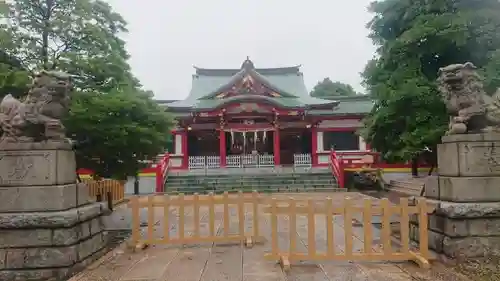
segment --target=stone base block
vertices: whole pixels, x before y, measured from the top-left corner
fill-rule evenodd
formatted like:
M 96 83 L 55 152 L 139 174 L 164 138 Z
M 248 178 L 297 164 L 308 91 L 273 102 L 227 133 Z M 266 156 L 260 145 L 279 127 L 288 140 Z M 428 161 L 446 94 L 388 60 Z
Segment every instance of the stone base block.
M 88 186 L 84 183 L 78 183 L 77 186 L 77 206 L 79 206 L 87 204 L 91 202 L 92 202 L 93 199 L 91 198 L 89 194 L 89 190 Z
M 500 202 L 500 177 L 460 177 L 432 176 L 427 179 L 425 186 L 425 196 L 428 198 L 453 202 Z
M 483 257 L 487 254 L 500 251 L 500 237 L 496 236 L 486 236 L 464 237 L 451 237 L 447 236 L 442 233 L 429 229 L 427 233 L 428 233 L 429 248 L 438 253 L 443 254 L 450 258 L 456 259 L 457 258 L 470 258 Z M 412 224 L 410 230 L 410 236 L 411 240 L 418 242 L 420 241 L 419 236 L 419 228 L 417 224 Z
M 438 145 L 438 164 L 440 176 L 457 177 L 487 177 L 500 176 L 500 154 L 497 154 L 500 148 L 500 134 L 493 134 L 472 134 L 454 135 L 446 136 L 442 138 L 443 143 Z
M 75 274 L 83 270 L 93 262 L 103 256 L 106 252 L 108 248 L 103 248 L 97 252 L 96 252 L 85 259 L 69 267 L 58 268 L 38 269 L 9 270 L 0 270 L 0 280 L 5 281 L 14 281 L 23 280 L 36 281 L 40 280 L 47 281 L 57 281 L 66 280 Z
M 0 204 L 0 212 L 27 212 L 50 211 L 57 211 L 70 209 L 78 206 L 77 184 L 75 183 L 65 185 L 43 186 L 9 187 L 0 187 L 0 198 L 2 198 L 2 204 Z
M 19 143 L 3 144 L 0 154 L 0 186 L 5 187 L 11 187 L 18 186 L 22 187 L 29 186 L 46 186 L 72 184 L 76 182 L 76 169 L 75 154 L 72 150 L 71 145 L 65 142 L 44 142 L 40 143 Z
M 436 209 L 434 214 L 429 215 L 428 220 L 428 231 L 429 247 L 439 253 L 442 253 L 451 258 L 456 258 L 460 257 L 469 258 L 477 257 L 500 250 L 500 203 L 463 203 L 441 202 Z M 418 242 L 420 239 L 418 221 L 416 216 L 411 216 L 410 221 L 411 226 L 410 235 L 411 239 Z
M 0 280 L 10 281 L 19 280 L 63 280 L 77 269 L 81 269 L 88 261 L 100 257 L 108 241 L 107 234 L 104 230 L 103 215 L 107 213 L 106 205 L 101 203 L 95 203 L 64 211 L 52 212 L 13 213 L 0 213 Z

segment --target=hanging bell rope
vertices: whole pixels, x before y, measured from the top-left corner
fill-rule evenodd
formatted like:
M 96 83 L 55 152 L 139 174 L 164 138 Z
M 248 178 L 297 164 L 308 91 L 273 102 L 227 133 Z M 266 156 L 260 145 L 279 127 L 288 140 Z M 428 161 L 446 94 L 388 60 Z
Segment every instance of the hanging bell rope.
M 246 131 L 242 132 L 243 140 L 243 145 L 245 149 L 246 146 L 246 132 L 244 132 Z
M 254 151 L 258 150 L 256 148 L 257 138 L 258 136 L 257 131 L 254 131 Z

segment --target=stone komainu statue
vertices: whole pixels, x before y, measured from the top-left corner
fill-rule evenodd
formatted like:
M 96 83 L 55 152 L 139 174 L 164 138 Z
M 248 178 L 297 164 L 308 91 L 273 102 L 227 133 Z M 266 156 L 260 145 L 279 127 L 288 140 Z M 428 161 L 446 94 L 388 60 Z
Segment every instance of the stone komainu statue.
M 9 142 L 38 142 L 48 140 L 55 140 L 60 141 L 65 140 L 65 130 L 61 120 L 69 109 L 69 94 L 71 90 L 71 80 L 69 75 L 59 72 L 43 71 L 34 76 L 29 92 L 23 102 L 16 99 L 10 94 L 4 97 L 0 104 L 0 143 Z
M 491 97 L 486 94 L 480 77 L 472 63 L 468 62 L 464 64 L 454 64 L 439 69 L 438 76 L 438 88 L 447 107 L 451 115 L 450 120 L 448 134 L 480 133 L 484 132 L 497 131 L 500 125 L 500 89 Z

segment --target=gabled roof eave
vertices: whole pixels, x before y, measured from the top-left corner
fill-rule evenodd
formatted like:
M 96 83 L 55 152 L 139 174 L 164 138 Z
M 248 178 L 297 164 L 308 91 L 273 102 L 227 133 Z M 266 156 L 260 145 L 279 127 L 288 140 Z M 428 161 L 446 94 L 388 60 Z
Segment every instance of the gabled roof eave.
M 291 98 L 298 98 L 298 97 L 287 92 L 275 86 L 263 76 L 254 69 L 248 69 L 244 68 L 234 75 L 227 83 L 208 94 L 198 99 L 211 99 L 215 97 L 219 93 L 229 89 L 233 85 L 240 79 L 242 79 L 246 75 L 251 75 L 255 79 L 256 79 L 267 87 L 280 94 L 284 97 Z

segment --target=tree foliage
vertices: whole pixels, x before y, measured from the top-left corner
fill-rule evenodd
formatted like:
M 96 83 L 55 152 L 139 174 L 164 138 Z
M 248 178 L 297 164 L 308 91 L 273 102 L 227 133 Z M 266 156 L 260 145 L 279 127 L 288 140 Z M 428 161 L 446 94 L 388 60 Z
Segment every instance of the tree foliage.
M 0 98 L 8 94 L 10 94 L 16 97 L 22 96 L 26 92 L 29 81 L 30 81 L 29 72 L 23 69 L 20 61 L 11 56 L 5 52 L 0 50 Z
M 325 98 L 341 96 L 353 96 L 357 94 L 351 85 L 336 81 L 337 82 L 333 82 L 330 78 L 325 78 L 316 84 L 310 94 L 311 96 L 319 98 Z
M 93 90 L 107 91 L 124 84 L 138 83 L 131 73 L 127 61 L 128 55 L 125 49 L 125 42 L 119 38 L 118 34 L 127 31 L 125 20 L 109 6 L 106 2 L 98 0 L 46 0 L 42 1 L 20 0 L 12 0 L 7 8 L 2 9 L 5 24 L 0 30 L 0 48 L 16 56 L 22 62 L 24 67 L 29 70 L 40 68 L 51 70 L 56 69 L 70 73 L 74 75 L 77 88 Z
M 45 0 L 41 1 L 23 0 L 11 0 L 0 5 L 0 49 L 5 56 L 0 56 L 0 90 L 3 95 L 11 92 L 26 93 L 26 87 L 30 74 L 41 69 L 65 71 L 74 77 L 76 89 L 72 96 L 72 102 L 70 113 L 64 121 L 69 136 L 77 145 L 77 160 L 79 167 L 93 169 L 99 176 L 120 178 L 135 174 L 141 166 L 141 160 L 151 159 L 159 153 L 163 152 L 169 141 L 172 120 L 152 99 L 152 94 L 141 89 L 138 81 L 132 74 L 127 61 L 129 56 L 125 49 L 125 42 L 118 37 L 120 33 L 126 32 L 126 21 L 106 3 L 99 0 Z
M 470 61 L 479 67 L 485 78 L 485 86 L 490 92 L 500 85 L 498 74 L 500 69 L 500 35 L 497 31 L 500 27 L 500 3 L 496 0 L 458 0 L 454 1 L 432 0 L 387 0 L 373 2 L 370 6 L 370 11 L 375 14 L 368 26 L 371 31 L 370 36 L 378 48 L 376 58 L 368 63 L 363 73 L 364 83 L 368 91 L 375 101 L 374 109 L 365 120 L 365 127 L 362 131 L 364 138 L 377 150 L 383 153 L 386 158 L 394 160 L 410 160 L 427 146 L 432 148 L 438 143 L 446 128 L 448 119 L 444 104 L 441 100 L 435 84 L 438 69 L 449 64 Z
M 97 93 L 77 93 L 78 97 L 74 100 L 67 124 L 68 133 L 71 138 L 77 142 L 77 158 L 79 167 L 91 167 L 98 175 L 106 177 L 122 178 L 128 175 L 132 175 L 143 166 L 139 161 L 148 159 L 150 160 L 165 148 L 169 140 L 171 125 L 171 119 L 151 98 L 150 94 L 143 92 L 137 93 L 136 89 L 123 89 L 113 91 L 104 95 Z

